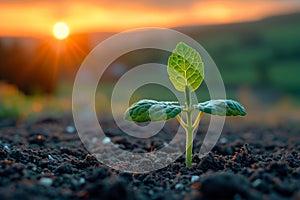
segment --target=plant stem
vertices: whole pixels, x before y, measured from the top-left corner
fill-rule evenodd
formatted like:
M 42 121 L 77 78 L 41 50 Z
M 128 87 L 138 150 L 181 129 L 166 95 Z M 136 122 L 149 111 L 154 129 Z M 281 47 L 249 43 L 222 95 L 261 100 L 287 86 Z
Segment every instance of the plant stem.
M 186 135 L 186 167 L 190 167 L 192 163 L 192 159 L 193 139 L 193 134 L 197 127 L 204 113 L 200 111 L 193 124 L 192 113 L 194 109 L 194 108 L 192 105 L 191 99 L 191 95 L 188 85 L 187 87 L 186 85 L 184 95 L 185 93 L 185 103 L 186 103 L 184 111 L 186 112 L 186 123 L 178 114 L 176 117 L 180 124 L 185 129 Z
M 186 167 L 190 167 L 192 162 L 192 158 L 193 140 L 193 133 L 194 129 L 192 121 L 192 113 L 193 109 L 191 103 L 191 96 L 188 85 L 187 87 L 186 85 L 185 92 L 186 110 L 186 121 L 187 119 L 186 125 L 187 125 L 185 129 L 186 131 Z
M 199 111 L 198 115 L 193 125 L 194 129 L 193 131 L 195 131 L 198 126 L 199 123 L 203 116 L 204 112 L 200 111 Z
M 183 120 L 178 114 L 176 117 L 176 118 L 182 127 L 185 129 L 187 128 L 187 126 L 185 122 Z

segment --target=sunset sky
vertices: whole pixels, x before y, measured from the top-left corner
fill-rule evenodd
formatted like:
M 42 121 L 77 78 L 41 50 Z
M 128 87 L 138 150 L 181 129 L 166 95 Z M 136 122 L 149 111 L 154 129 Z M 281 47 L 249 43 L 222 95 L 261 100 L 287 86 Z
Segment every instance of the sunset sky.
M 122 31 L 127 29 L 147 26 L 166 27 L 172 27 L 176 26 L 226 23 L 243 21 L 256 20 L 267 16 L 291 12 L 300 11 L 300 1 L 298 0 L 234 0 L 225 0 L 221 1 L 213 0 L 132 0 L 91 0 L 87 1 L 81 0 L 47 0 L 43 1 L 33 0 L 0 0 L 0 36 L 29 36 L 38 37 L 51 35 L 53 26 L 58 21 L 63 21 L 69 25 L 71 34 L 95 31 L 99 32 Z

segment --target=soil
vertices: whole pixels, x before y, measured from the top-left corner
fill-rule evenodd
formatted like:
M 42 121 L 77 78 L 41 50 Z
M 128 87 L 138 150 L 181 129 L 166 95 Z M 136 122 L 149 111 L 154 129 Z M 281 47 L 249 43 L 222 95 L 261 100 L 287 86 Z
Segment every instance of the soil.
M 195 155 L 190 169 L 186 168 L 184 155 L 166 167 L 156 171 L 145 173 L 126 173 L 110 168 L 99 162 L 86 150 L 78 136 L 70 117 L 62 118 L 45 118 L 32 122 L 20 122 L 8 119 L 0 121 L 0 199 L 136 199 L 246 199 L 300 199 L 300 126 L 295 124 L 288 124 L 273 126 L 250 125 L 241 127 L 234 123 L 227 123 L 217 144 L 209 154 L 202 159 Z M 113 124 L 110 119 L 103 118 L 101 122 L 106 126 L 105 131 L 112 141 L 126 149 L 133 150 L 137 148 L 141 151 L 147 151 L 157 148 L 168 139 L 161 134 L 148 140 L 144 145 L 137 144 L 137 141 L 123 135 Z M 199 150 L 201 145 L 201 134 L 207 127 L 203 122 L 194 142 L 194 150 Z

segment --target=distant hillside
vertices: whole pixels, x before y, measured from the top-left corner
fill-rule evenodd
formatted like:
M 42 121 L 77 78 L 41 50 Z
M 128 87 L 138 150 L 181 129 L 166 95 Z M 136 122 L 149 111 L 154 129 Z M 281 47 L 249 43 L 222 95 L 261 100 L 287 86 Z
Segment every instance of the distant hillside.
M 265 18 L 261 20 L 255 21 L 235 23 L 226 24 L 206 25 L 185 26 L 181 27 L 174 27 L 173 29 L 177 30 L 197 39 L 200 35 L 203 37 L 212 37 L 212 36 L 230 32 L 230 33 L 235 32 L 237 33 L 245 31 L 257 31 L 258 29 L 262 29 L 274 27 L 278 27 L 284 25 L 300 25 L 300 12 L 296 13 L 281 15 L 274 16 Z
M 186 34 L 198 41 L 208 52 L 216 63 L 221 73 L 226 86 L 234 88 L 244 85 L 258 87 L 262 86 L 285 92 L 289 92 L 300 96 L 300 81 L 299 77 L 300 71 L 300 13 L 294 13 L 292 14 L 270 17 L 257 21 L 238 23 L 202 26 L 175 27 L 174 29 Z M 2 79 L 18 85 L 23 90 L 28 92 L 37 90 L 54 91 L 55 83 L 57 77 L 69 78 L 69 80 L 73 80 L 77 70 L 88 53 L 98 44 L 115 33 L 105 32 L 101 33 L 84 33 L 70 36 L 66 41 L 64 49 L 59 52 L 55 43 L 59 43 L 59 41 L 40 38 L 39 39 L 29 38 L 0 38 L 0 80 Z M 107 80 L 115 80 L 119 78 L 125 70 L 141 64 L 153 62 L 166 63 L 169 52 L 164 52 L 156 50 L 147 50 L 143 51 L 136 51 L 123 55 L 112 64 L 111 68 L 106 76 Z M 109 74 L 118 70 L 117 76 Z

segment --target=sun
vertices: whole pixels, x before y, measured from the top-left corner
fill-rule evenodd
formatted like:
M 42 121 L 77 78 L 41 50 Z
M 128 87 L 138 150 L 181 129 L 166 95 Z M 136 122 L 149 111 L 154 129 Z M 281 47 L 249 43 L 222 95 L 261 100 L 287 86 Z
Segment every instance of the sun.
M 69 35 L 69 28 L 67 24 L 63 22 L 58 22 L 54 25 L 53 30 L 53 34 L 55 37 L 56 38 L 60 40 L 62 40 L 68 37 Z

